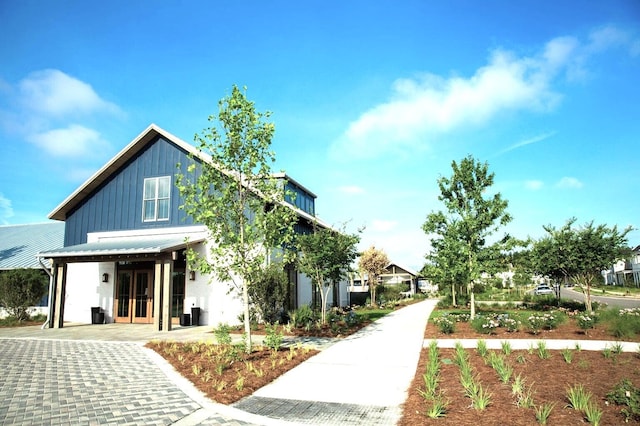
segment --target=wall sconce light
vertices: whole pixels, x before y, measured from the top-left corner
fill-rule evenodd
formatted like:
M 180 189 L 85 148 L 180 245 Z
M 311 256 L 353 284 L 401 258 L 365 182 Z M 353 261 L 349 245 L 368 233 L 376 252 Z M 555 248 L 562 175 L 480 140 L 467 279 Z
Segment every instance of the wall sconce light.
M 178 259 L 178 252 L 176 251 L 172 251 L 171 253 L 171 257 L 173 261 L 179 260 Z
M 109 279 L 109 274 L 107 273 L 103 273 L 102 276 L 102 281 L 103 283 L 107 283 Z
M 189 273 L 189 279 L 190 281 L 194 281 L 195 279 L 195 271 L 193 270 L 192 269 Z

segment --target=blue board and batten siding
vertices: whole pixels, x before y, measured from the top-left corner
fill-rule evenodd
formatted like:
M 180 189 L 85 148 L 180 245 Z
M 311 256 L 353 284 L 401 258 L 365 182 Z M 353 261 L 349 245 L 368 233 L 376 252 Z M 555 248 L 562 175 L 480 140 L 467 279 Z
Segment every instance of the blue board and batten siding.
M 87 243 L 87 233 L 172 227 L 192 225 L 194 221 L 178 208 L 182 201 L 175 184 L 176 164 L 182 163 L 182 173 L 186 175 L 186 166 L 192 162 L 184 150 L 162 138 L 158 137 L 143 148 L 138 154 L 122 167 L 89 196 L 74 210 L 68 214 L 66 221 L 64 246 Z M 142 218 L 143 192 L 144 178 L 171 176 L 171 190 L 169 219 L 162 221 L 144 222 Z

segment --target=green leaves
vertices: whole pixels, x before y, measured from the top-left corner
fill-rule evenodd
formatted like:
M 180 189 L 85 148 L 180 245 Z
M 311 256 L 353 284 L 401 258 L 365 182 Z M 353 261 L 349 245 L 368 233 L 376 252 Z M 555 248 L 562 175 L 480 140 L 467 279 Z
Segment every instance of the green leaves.
M 248 100 L 244 92 L 234 85 L 231 95 L 219 100 L 219 113 L 209 117 L 209 121 L 215 124 L 194 137 L 199 153 L 191 158 L 193 162 L 184 168 L 178 163 L 177 186 L 184 201 L 181 207 L 196 223 L 205 225 L 209 231 L 209 256 L 188 249 L 189 265 L 203 273 L 214 273 L 217 278 L 224 281 L 233 280 L 242 289 L 245 312 L 245 331 L 249 334 L 247 289 L 251 279 L 267 262 L 267 258 L 281 257 L 284 262 L 292 258 L 289 249 L 298 215 L 284 203 L 284 185 L 271 176 L 271 164 L 276 160 L 270 147 L 275 128 L 274 124 L 266 121 L 271 114 L 256 112 L 254 103 Z
M 512 239 L 507 236 L 489 246 L 486 240 L 502 226 L 510 222 L 512 218 L 506 211 L 508 202 L 502 198 L 500 193 L 489 195 L 489 189 L 493 185 L 494 175 L 488 171 L 488 164 L 478 162 L 471 156 L 467 156 L 458 163 L 453 160 L 452 165 L 453 174 L 450 178 L 442 177 L 437 181 L 441 194 L 439 198 L 446 210 L 429 213 L 423 227 L 424 232 L 431 235 L 432 252 L 426 259 L 432 263 L 430 269 L 433 275 L 446 284 L 461 282 L 471 285 L 480 277 L 481 272 L 490 272 L 496 269 L 501 262 L 502 252 L 512 247 Z

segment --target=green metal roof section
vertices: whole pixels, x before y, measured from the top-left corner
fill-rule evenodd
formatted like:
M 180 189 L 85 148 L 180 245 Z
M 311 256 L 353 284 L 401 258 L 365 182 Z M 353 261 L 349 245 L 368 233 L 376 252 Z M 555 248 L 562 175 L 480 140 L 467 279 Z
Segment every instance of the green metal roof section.
M 37 254 L 42 251 L 53 250 L 63 247 L 64 241 L 65 222 L 52 221 L 45 223 L 14 225 L 6 225 L 0 226 L 0 270 L 8 270 L 21 268 L 38 269 L 42 268 L 37 258 Z M 48 262 L 43 259 L 43 263 L 48 267 Z
M 156 236 L 158 237 L 138 237 L 134 238 L 130 237 L 109 239 L 96 242 L 86 243 L 72 246 L 62 247 L 52 250 L 39 252 L 38 256 L 45 258 L 82 257 L 107 256 L 133 255 L 140 254 L 152 254 L 171 251 L 183 248 L 187 245 L 184 237 L 178 237 L 174 236 L 168 237 Z M 189 244 L 202 242 L 204 238 L 189 241 Z

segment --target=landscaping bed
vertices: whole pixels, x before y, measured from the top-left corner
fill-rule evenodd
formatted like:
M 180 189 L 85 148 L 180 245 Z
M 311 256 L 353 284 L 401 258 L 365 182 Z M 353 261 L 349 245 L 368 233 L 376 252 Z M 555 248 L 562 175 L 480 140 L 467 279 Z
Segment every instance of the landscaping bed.
M 181 375 L 189 380 L 201 391 L 214 401 L 224 404 L 231 404 L 254 392 L 319 352 L 315 350 L 298 346 L 294 346 L 284 349 L 259 348 L 248 354 L 244 352 L 242 345 L 220 345 L 198 342 L 184 342 L 154 341 L 145 345 L 163 356 Z
M 606 396 L 624 379 L 628 379 L 636 386 L 640 386 L 640 359 L 636 353 L 623 353 L 606 358 L 602 352 L 578 351 L 572 348 L 573 356 L 570 364 L 565 361 L 560 351 L 549 351 L 549 359 L 541 359 L 538 354 L 527 351 L 514 351 L 504 359 L 513 367 L 513 374 L 509 384 L 501 382 L 497 373 L 473 348 L 466 350 L 478 380 L 490 395 L 490 402 L 485 410 L 473 409 L 471 399 L 465 396 L 460 380 L 459 367 L 453 363 L 441 363 L 441 378 L 438 388 L 448 402 L 443 418 L 430 419 L 426 414 L 429 404 L 418 390 L 424 388 L 424 375 L 428 359 L 428 348 L 422 351 L 416 375 L 409 389 L 409 395 L 404 407 L 401 426 L 411 426 L 421 424 L 454 425 L 474 424 L 485 425 L 537 425 L 536 407 L 542 407 L 544 403 L 553 404 L 548 420 L 549 425 L 581 425 L 588 424 L 583 413 L 572 408 L 567 397 L 568 388 L 581 385 L 592 394 L 591 400 L 602 413 L 600 425 L 638 424 L 638 419 L 631 418 L 627 424 L 622 411 L 625 407 L 606 402 Z M 518 406 L 518 399 L 512 392 L 512 385 L 518 374 L 524 381 L 525 391 L 531 391 L 534 407 Z M 440 360 L 454 360 L 455 349 L 440 349 Z

